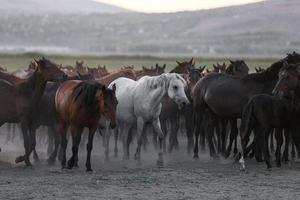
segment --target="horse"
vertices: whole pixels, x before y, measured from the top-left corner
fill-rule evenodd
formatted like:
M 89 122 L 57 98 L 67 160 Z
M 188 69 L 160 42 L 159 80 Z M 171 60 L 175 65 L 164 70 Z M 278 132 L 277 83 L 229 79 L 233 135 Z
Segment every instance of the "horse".
M 179 75 L 175 73 L 165 73 L 158 76 L 145 76 L 136 81 L 126 78 L 118 78 L 109 85 L 110 89 L 115 83 L 117 87 L 116 94 L 119 103 L 117 107 L 117 119 L 118 129 L 123 141 L 123 152 L 124 154 L 123 159 L 129 159 L 129 147 L 131 135 L 128 134 L 136 125 L 137 131 L 137 146 L 134 158 L 139 161 L 140 159 L 142 141 L 145 132 L 143 131 L 146 124 L 150 124 L 159 137 L 160 149 L 158 156 L 159 156 L 157 164 L 163 164 L 162 149 L 162 139 L 164 135 L 162 131 L 159 116 L 162 108 L 161 101 L 166 94 L 180 106 L 183 106 L 189 104 L 189 102 L 184 91 L 187 82 Z
M 285 97 L 280 98 L 277 96 L 273 96 L 265 94 L 259 94 L 252 97 L 249 101 L 245 107 L 243 111 L 241 125 L 240 129 L 240 133 L 242 144 L 242 152 L 240 162 L 242 166 L 242 170 L 245 170 L 244 153 L 249 140 L 250 135 L 252 130 L 256 129 L 260 131 L 255 132 L 256 147 L 261 144 L 263 153 L 267 168 L 271 168 L 270 157 L 268 148 L 268 141 L 270 130 L 273 130 L 275 128 L 279 130 L 285 129 L 286 141 L 289 140 L 290 135 L 288 134 L 290 130 L 294 133 L 293 136 L 296 136 L 295 131 L 296 126 L 297 122 L 297 118 L 299 118 L 300 114 L 299 106 L 296 105 L 292 99 Z M 276 155 L 276 163 L 279 168 L 281 165 L 281 148 L 283 141 L 281 131 L 276 131 L 275 137 L 277 142 Z M 297 146 L 298 151 L 300 146 Z M 289 143 L 285 144 L 289 146 Z
M 179 146 L 177 137 L 177 133 L 179 129 L 180 120 L 180 116 L 183 116 L 185 120 L 185 125 L 188 143 L 187 152 L 189 153 L 192 146 L 193 140 L 192 127 L 190 119 L 192 111 L 191 105 L 185 106 L 181 111 L 178 107 L 175 102 L 166 95 L 162 100 L 162 110 L 160 116 L 160 120 L 163 133 L 164 133 L 163 148 L 164 153 L 167 153 L 166 146 L 166 137 L 168 132 L 167 129 L 167 121 L 170 121 L 170 128 L 169 145 L 168 152 L 171 153 L 174 148 L 178 150 Z M 181 74 L 188 83 L 187 88 L 185 88 L 186 94 L 189 98 L 192 85 L 197 82 L 201 76 L 202 78 L 202 73 L 206 66 L 200 67 L 199 68 L 191 67 L 190 63 L 193 63 L 191 62 L 184 62 L 184 64 L 181 64 L 180 69 L 189 73 L 187 74 Z M 157 147 L 157 135 L 153 133 L 153 142 L 155 147 Z
M 92 171 L 90 159 L 93 143 L 94 134 L 98 126 L 100 118 L 104 117 L 110 121 L 111 129 L 116 126 L 115 116 L 116 112 L 116 106 L 118 102 L 115 95 L 116 87 L 112 84 L 112 89 L 108 89 L 103 85 L 96 82 L 91 82 L 71 80 L 63 83 L 57 90 L 55 98 L 55 106 L 58 117 L 59 125 L 59 133 L 61 137 L 62 156 L 62 160 L 61 162 L 62 168 L 66 168 L 66 154 L 67 142 L 66 133 L 69 125 L 70 126 L 73 145 L 72 146 L 72 156 L 68 161 L 68 168 L 72 169 L 77 162 L 78 158 L 78 147 L 80 143 L 81 137 L 84 127 L 89 129 L 87 148 L 86 171 Z
M 245 62 L 246 61 L 240 60 L 235 60 L 237 61 L 228 60 L 230 61 L 230 65 L 226 68 L 225 73 L 228 74 L 236 76 L 243 76 L 248 74 L 249 72 L 249 68 Z
M 98 79 L 105 76 L 109 74 L 109 72 L 107 70 L 105 64 L 103 67 L 99 65 L 98 68 L 91 68 L 87 67 L 87 71 L 90 75 L 91 73 L 95 79 Z
M 277 81 L 278 73 L 285 59 L 289 63 L 297 63 L 300 59 L 300 55 L 296 53 L 294 54 L 288 54 L 286 58 L 271 65 L 265 72 L 249 74 L 241 77 L 237 77 L 225 74 L 217 73 L 210 73 L 198 81 L 193 90 L 192 95 L 194 104 L 195 120 L 196 125 L 195 130 L 195 136 L 194 157 L 198 158 L 198 141 L 201 125 L 204 119 L 202 115 L 204 112 L 224 118 L 233 119 L 241 118 L 243 108 L 249 100 L 251 96 L 262 93 L 271 94 L 273 87 Z M 216 156 L 211 133 L 213 131 L 210 131 L 208 140 L 210 152 L 212 156 Z M 235 126 L 232 135 L 238 135 L 238 130 Z
M 0 80 L 0 94 L 4 97 L 0 101 L 0 126 L 6 123 L 20 123 L 24 141 L 25 152 L 25 156 L 20 156 L 16 158 L 16 163 L 23 161 L 25 161 L 26 165 L 29 166 L 31 165 L 29 158 L 31 153 L 35 148 L 36 143 L 34 134 L 31 130 L 31 125 L 33 114 L 40 99 L 44 91 L 47 81 L 56 81 L 61 80 L 65 78 L 65 74 L 53 63 L 44 58 L 37 60 L 35 60 L 36 64 L 36 68 L 34 72 L 27 79 L 23 79 L 15 84 L 5 80 Z
M 192 57 L 190 61 L 186 61 L 182 62 L 176 61 L 177 65 L 175 68 L 170 71 L 170 73 L 186 74 L 190 71 L 189 70 L 194 68 L 195 67 L 195 63 Z
M 108 85 L 113 81 L 120 77 L 124 77 L 134 80 L 138 79 L 137 78 L 134 70 L 130 69 L 123 69 L 125 70 L 116 71 L 118 72 L 113 72 L 99 79 L 97 79 L 95 80 L 99 83 L 107 86 Z

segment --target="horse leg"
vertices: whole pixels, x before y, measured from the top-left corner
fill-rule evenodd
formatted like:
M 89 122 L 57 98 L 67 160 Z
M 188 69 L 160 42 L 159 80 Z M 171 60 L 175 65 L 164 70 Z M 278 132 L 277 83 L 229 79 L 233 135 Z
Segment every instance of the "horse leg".
M 163 164 L 163 156 L 162 141 L 164 137 L 164 135 L 161 129 L 160 120 L 158 119 L 154 119 L 156 120 L 152 121 L 152 125 L 155 132 L 158 134 L 159 138 L 159 148 L 158 157 L 157 164 L 160 166 L 164 165 Z
M 234 119 L 230 120 L 231 131 L 230 134 L 230 141 L 228 146 L 227 149 L 225 157 L 229 157 L 229 155 L 230 155 L 233 143 L 238 134 L 237 124 L 237 120 L 235 119 Z
M 60 142 L 59 140 L 59 136 L 57 131 L 54 125 L 48 127 L 48 133 L 49 139 L 51 138 L 52 142 L 54 139 L 54 149 L 52 148 L 53 149 L 51 153 L 50 151 L 50 155 L 48 159 L 48 163 L 50 164 L 54 163 L 56 158 L 59 147 Z
M 217 157 L 216 152 L 214 146 L 213 140 L 214 134 L 214 130 L 212 126 L 210 126 L 209 127 L 207 133 L 208 144 L 209 146 L 210 152 L 210 156 L 213 157 Z M 210 125 L 214 124 L 212 123 L 210 123 Z
M 224 156 L 226 153 L 226 136 L 227 124 L 227 120 L 223 119 L 221 121 L 221 152 Z
M 192 120 L 193 120 L 190 113 L 188 115 L 186 112 L 185 117 L 185 125 L 186 129 L 187 143 L 187 153 L 190 154 L 193 148 L 194 139 L 193 134 L 193 125 Z
M 276 146 L 276 153 L 275 151 L 276 159 L 276 163 L 277 167 L 280 167 L 281 165 L 281 149 L 283 142 L 283 138 L 282 129 L 277 129 L 279 128 L 275 129 Z
M 54 143 L 53 133 L 51 129 L 51 127 L 48 127 L 47 135 L 48 137 L 48 143 L 47 152 L 49 156 L 53 151 L 53 144 L 54 146 L 53 141 Z
M 283 154 L 282 160 L 285 162 L 288 162 L 289 160 L 289 150 L 290 138 L 290 134 L 288 129 L 286 129 L 284 130 L 285 140 L 285 148 Z
M 221 125 L 220 118 L 217 118 L 215 121 L 216 125 L 215 126 L 217 138 L 217 148 L 219 154 L 221 151 L 221 129 L 222 129 Z
M 206 141 L 206 135 L 205 131 L 209 128 L 208 116 L 206 112 L 204 117 L 202 116 L 203 117 L 202 120 L 199 121 L 200 128 L 199 130 L 200 136 L 201 150 L 204 151 L 205 151 Z
M 114 134 L 114 157 L 117 158 L 118 156 L 118 134 L 119 136 L 118 132 L 118 128 L 116 128 L 113 130 Z
M 24 145 L 25 151 L 25 155 L 23 156 L 18 156 L 15 161 L 17 163 L 24 161 L 27 166 L 31 166 L 30 160 L 28 154 L 29 156 L 29 153 L 31 145 L 30 136 L 28 134 L 28 128 L 26 124 L 25 123 L 21 123 L 21 128 L 23 136 Z
M 86 148 L 87 148 L 87 152 L 86 167 L 86 171 L 92 171 L 90 159 L 91 155 L 91 153 L 93 146 L 93 140 L 94 134 L 97 128 L 97 126 L 94 127 L 90 128 L 89 129 L 88 142 Z
M 59 132 L 61 136 L 61 145 L 62 157 L 61 161 L 62 169 L 66 168 L 66 156 L 67 140 L 67 125 L 63 123 L 62 122 L 59 126 Z
M 273 154 L 274 152 L 274 129 L 272 129 L 270 133 L 270 149 Z
M 178 117 L 177 116 L 175 117 L 170 119 L 171 130 L 169 138 L 169 143 L 170 145 L 168 151 L 170 153 L 172 152 L 173 148 L 178 149 L 178 144 L 177 135 L 179 127 L 178 121 Z
M 195 137 L 194 146 L 194 154 L 193 158 L 195 159 L 199 158 L 198 151 L 199 151 L 198 146 L 199 145 L 198 141 L 200 133 L 200 128 L 199 121 L 197 121 L 197 117 L 195 115 L 195 121 L 194 119 L 195 124 L 195 128 L 194 133 Z
M 105 161 L 108 161 L 109 159 L 109 143 L 111 134 L 111 130 L 108 129 L 109 125 L 107 122 L 106 127 L 104 134 L 104 138 L 103 136 L 105 150 L 104 151 L 105 157 Z
M 161 122 L 161 127 L 164 134 L 163 147 L 163 152 L 166 153 L 167 153 L 166 146 L 167 146 L 166 143 L 166 139 L 168 131 L 167 128 L 166 119 L 162 119 Z M 154 131 L 153 136 L 153 142 L 155 149 L 156 149 L 160 148 L 158 146 L 157 140 L 158 136 L 157 138 L 158 135 L 157 132 Z
M 81 136 L 83 129 L 82 127 L 72 126 L 71 127 L 72 143 L 72 154 L 71 158 L 68 161 L 68 168 L 71 169 L 72 169 L 77 161 L 78 155 L 78 149 L 80 144 L 81 138 Z
M 271 131 L 268 129 L 267 129 L 263 131 L 262 139 L 263 139 L 262 143 L 262 147 L 264 155 L 265 162 L 266 162 L 268 170 L 270 167 L 271 169 L 270 159 L 270 155 L 268 149 L 269 148 L 268 144 L 269 134 L 267 134 Z
M 119 131 L 120 133 L 122 138 L 123 152 L 123 160 L 128 160 L 129 158 L 129 148 L 127 148 L 129 140 L 128 142 L 128 139 L 130 126 L 129 125 L 122 122 L 121 122 L 119 123 L 118 124 Z
M 143 137 L 144 121 L 142 117 L 138 117 L 137 120 L 137 145 L 136 152 L 134 158 L 135 156 L 135 160 L 140 160 L 141 148 Z

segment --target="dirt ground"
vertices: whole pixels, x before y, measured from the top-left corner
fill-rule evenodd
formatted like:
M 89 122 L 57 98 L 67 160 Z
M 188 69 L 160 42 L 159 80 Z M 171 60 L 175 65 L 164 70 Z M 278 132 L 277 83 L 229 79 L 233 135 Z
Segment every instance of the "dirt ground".
M 15 143 L 2 144 L 5 138 L 2 134 L 0 138 L 2 151 L 0 155 L 0 199 L 44 199 L 48 200 L 53 199 L 110 199 L 114 200 L 125 199 L 182 199 L 204 199 L 208 200 L 251 199 L 255 200 L 260 199 L 289 199 L 293 200 L 300 199 L 300 163 L 291 162 L 280 168 L 273 167 L 272 170 L 267 170 L 265 164 L 247 160 L 247 172 L 240 172 L 239 165 L 234 163 L 233 159 L 212 159 L 205 153 L 201 153 L 199 160 L 193 160 L 191 155 L 187 155 L 185 151 L 185 140 L 180 141 L 181 149 L 165 156 L 164 168 L 157 168 L 156 163 L 157 153 L 151 149 L 142 152 L 142 160 L 140 164 L 136 163 L 132 158 L 128 161 L 122 161 L 122 151 L 118 158 L 114 158 L 111 151 L 111 161 L 104 162 L 102 144 L 99 138 L 94 141 L 94 148 L 92 154 L 92 166 L 94 171 L 90 173 L 85 172 L 85 165 L 86 153 L 85 149 L 80 149 L 79 168 L 70 170 L 62 170 L 58 161 L 54 166 L 49 166 L 46 161 L 47 156 L 43 142 L 37 148 L 41 161 L 33 163 L 33 167 L 25 167 L 23 163 L 14 165 L 14 160 L 23 150 L 21 140 Z

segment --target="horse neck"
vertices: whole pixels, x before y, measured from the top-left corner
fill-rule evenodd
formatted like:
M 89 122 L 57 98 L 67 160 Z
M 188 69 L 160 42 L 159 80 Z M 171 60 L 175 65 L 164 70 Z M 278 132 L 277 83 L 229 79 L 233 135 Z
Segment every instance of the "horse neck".
M 282 61 L 279 61 L 271 65 L 265 72 L 249 74 L 241 78 L 249 84 L 249 89 L 252 90 L 256 91 L 260 93 L 266 93 L 270 94 L 275 86 L 276 83 L 278 79 L 278 73 L 280 69 L 282 66 Z M 254 86 L 256 87 L 253 87 L 253 82 L 257 83 Z
M 31 106 L 36 106 L 43 94 L 46 86 L 46 81 L 41 74 L 38 73 L 38 71 L 35 71 L 28 79 L 24 84 L 24 88 L 25 87 L 31 88 L 32 92 L 31 98 L 30 103 L 31 101 Z
M 153 87 L 147 87 L 152 91 L 149 91 L 149 98 L 151 107 L 157 107 L 161 102 L 163 98 L 166 94 L 168 89 L 169 83 L 170 81 L 166 74 L 162 74 L 162 75 L 151 77 L 150 78 L 153 84 L 153 82 L 154 82 L 158 84 L 157 87 L 151 88 Z

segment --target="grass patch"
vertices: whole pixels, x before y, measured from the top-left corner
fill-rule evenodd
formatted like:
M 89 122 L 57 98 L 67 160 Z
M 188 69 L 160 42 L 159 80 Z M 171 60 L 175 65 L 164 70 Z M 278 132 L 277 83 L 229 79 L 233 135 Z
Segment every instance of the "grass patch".
M 113 70 L 125 66 L 129 66 L 133 65 L 137 68 L 141 68 L 142 66 L 149 67 L 153 66 L 157 63 L 161 65 L 166 63 L 167 67 L 167 71 L 171 70 L 176 64 L 175 60 L 180 61 L 189 60 L 191 57 L 168 57 L 164 58 L 160 57 L 142 56 L 101 56 L 79 55 L 45 55 L 45 57 L 53 61 L 58 64 L 67 65 L 74 65 L 77 60 L 83 60 L 85 64 L 90 67 L 95 67 L 99 65 L 106 65 L 109 69 Z M 44 55 L 33 53 L 28 53 L 24 54 L 4 54 L 0 55 L 0 66 L 5 67 L 10 71 L 18 69 L 25 69 L 34 58 L 38 58 Z M 244 59 L 250 68 L 251 71 L 254 71 L 254 68 L 259 66 L 265 68 L 271 65 L 277 59 L 257 59 L 248 58 Z M 197 66 L 201 66 L 205 65 L 210 68 L 211 68 L 214 63 L 218 62 L 222 63 L 223 62 L 229 63 L 227 58 L 199 58 L 195 58 L 196 64 Z

